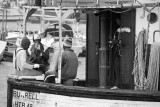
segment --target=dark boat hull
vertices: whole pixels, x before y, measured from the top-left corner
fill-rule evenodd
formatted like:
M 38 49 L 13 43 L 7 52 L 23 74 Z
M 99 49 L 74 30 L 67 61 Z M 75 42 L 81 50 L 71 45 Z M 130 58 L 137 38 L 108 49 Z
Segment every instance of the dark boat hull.
M 127 90 L 120 90 L 122 89 L 116 90 L 106 89 L 96 88 L 86 87 L 72 86 L 68 86 L 52 84 L 45 83 L 37 81 L 17 80 L 9 77 L 8 82 L 8 94 L 7 107 L 31 107 L 39 107 L 43 106 L 48 107 L 77 107 L 90 107 L 88 106 L 97 107 L 148 107 L 159 107 L 160 105 L 160 92 L 143 91 Z

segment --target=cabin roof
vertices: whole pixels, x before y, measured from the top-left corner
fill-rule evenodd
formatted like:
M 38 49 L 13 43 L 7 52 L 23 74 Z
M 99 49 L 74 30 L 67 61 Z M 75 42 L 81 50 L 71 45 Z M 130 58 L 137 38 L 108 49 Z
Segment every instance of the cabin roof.
M 160 5 L 160 1 L 158 0 L 55 0 L 55 1 L 51 3 L 51 2 L 45 4 L 40 6 L 41 5 L 28 6 L 24 6 L 22 7 L 33 9 L 33 8 L 36 9 L 46 9 L 48 10 L 59 9 L 60 6 L 62 10 L 65 9 L 96 9 L 113 8 L 140 8 L 145 6 L 146 7 L 152 7 L 156 5 L 156 4 Z
M 80 5 L 83 5 L 81 4 L 86 5 L 92 5 L 97 4 L 97 0 L 62 0 L 62 3 L 61 0 L 57 0 L 57 3 L 61 3 L 63 5 L 71 5 L 69 6 L 74 5 L 77 3 Z M 103 5 L 107 4 L 108 5 L 113 4 L 117 4 L 118 1 L 120 4 L 133 3 L 134 3 L 135 0 L 100 0 L 98 1 L 100 4 L 103 3 L 105 4 Z
M 57 6 L 61 6 L 60 5 L 63 7 L 80 7 L 95 8 L 109 8 L 107 7 L 112 8 L 121 8 L 126 6 L 127 7 L 133 7 L 133 5 L 135 5 L 137 6 L 138 4 L 138 7 L 143 5 L 141 4 L 154 4 L 159 2 L 159 0 L 144 0 L 146 1 L 142 0 L 57 0 Z
M 57 6 L 61 6 L 60 5 L 63 7 L 83 7 L 92 8 L 96 7 L 97 8 L 102 8 L 103 6 L 107 7 L 105 6 L 113 6 L 121 4 L 133 4 L 135 0 L 57 0 Z

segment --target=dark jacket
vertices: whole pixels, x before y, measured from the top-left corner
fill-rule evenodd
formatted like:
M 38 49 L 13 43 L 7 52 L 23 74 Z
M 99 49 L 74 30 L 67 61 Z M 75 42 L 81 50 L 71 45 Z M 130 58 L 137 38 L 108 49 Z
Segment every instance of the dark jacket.
M 74 79 L 75 78 L 77 74 L 78 62 L 78 58 L 74 52 L 74 51 L 69 48 L 66 48 L 62 54 L 62 69 L 61 67 L 62 75 L 62 81 L 64 81 L 70 79 Z
M 37 44 L 40 46 L 40 49 L 37 49 L 36 44 L 33 45 L 30 50 L 31 50 L 30 61 L 32 63 L 44 64 L 48 64 L 49 54 L 49 52 L 45 51 L 44 53 L 44 48 L 42 44 L 40 43 Z

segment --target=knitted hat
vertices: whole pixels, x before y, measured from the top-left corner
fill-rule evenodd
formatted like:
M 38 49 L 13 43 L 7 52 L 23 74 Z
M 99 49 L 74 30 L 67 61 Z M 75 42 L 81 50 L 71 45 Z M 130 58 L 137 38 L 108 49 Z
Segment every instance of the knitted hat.
M 23 37 L 21 43 L 21 47 L 25 50 L 27 50 L 28 49 L 30 45 L 30 41 L 27 37 Z
M 68 39 L 64 40 L 63 45 L 67 47 L 72 47 L 72 38 L 66 38 Z

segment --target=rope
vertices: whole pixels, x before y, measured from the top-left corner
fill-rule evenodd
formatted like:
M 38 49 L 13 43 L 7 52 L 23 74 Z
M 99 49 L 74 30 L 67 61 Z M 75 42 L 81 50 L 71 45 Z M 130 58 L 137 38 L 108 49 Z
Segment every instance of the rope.
M 159 76 L 160 59 L 160 43 L 156 42 L 154 42 L 151 47 L 151 52 L 150 54 L 149 65 L 147 79 L 145 87 L 145 89 L 154 91 L 158 91 Z
M 102 12 L 107 11 L 109 10 L 114 13 L 119 13 L 117 14 L 125 13 L 131 10 L 133 8 L 129 8 L 129 9 L 122 11 L 118 11 L 111 9 L 105 9 L 98 12 Z M 95 8 L 95 10 L 96 10 L 96 9 Z
M 115 11 L 111 9 L 107 9 L 114 13 L 125 13 L 131 10 L 133 8 L 129 8 L 129 9 L 122 11 Z
M 136 44 L 135 50 L 134 65 L 132 75 L 133 73 L 134 77 L 135 90 L 142 90 L 144 89 L 145 73 L 145 50 L 147 42 L 146 39 L 146 30 L 144 30 L 140 32 L 138 36 L 138 38 Z
M 150 18 L 151 10 L 155 8 L 153 7 L 149 12 L 149 17 L 147 29 L 145 37 L 144 36 L 144 32 L 140 32 L 136 45 L 135 51 L 134 66 L 132 74 L 134 74 L 134 78 L 135 88 L 137 90 L 141 90 L 145 89 L 150 90 L 156 90 L 158 91 L 159 76 L 160 58 L 160 43 L 158 43 L 154 42 L 151 47 L 151 51 L 150 55 L 148 71 L 147 80 L 145 76 L 146 65 L 147 57 L 148 41 L 149 31 L 150 25 L 150 21 L 149 23 Z M 159 12 L 159 7 L 158 9 L 158 14 Z M 159 29 L 160 27 L 160 22 L 159 24 Z
M 145 60 L 144 58 L 145 62 L 145 69 L 146 67 L 147 56 L 148 44 L 149 32 L 150 24 L 149 19 L 150 21 L 150 16 L 151 12 L 149 12 L 149 17 L 147 29 L 146 34 L 146 40 L 145 53 Z

